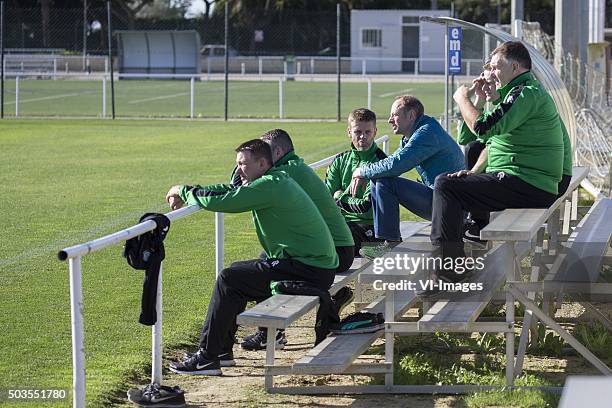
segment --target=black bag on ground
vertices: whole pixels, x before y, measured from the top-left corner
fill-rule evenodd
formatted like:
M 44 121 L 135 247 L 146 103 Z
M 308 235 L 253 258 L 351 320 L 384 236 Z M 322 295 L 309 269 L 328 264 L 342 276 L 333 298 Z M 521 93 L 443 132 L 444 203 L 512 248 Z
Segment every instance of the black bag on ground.
M 139 220 L 140 223 L 150 220 L 156 221 L 157 228 L 126 241 L 123 252 L 123 256 L 127 259 L 128 264 L 135 269 L 146 271 L 143 286 L 143 290 L 141 304 L 141 311 L 139 322 L 145 325 L 152 325 L 156 323 L 157 316 L 155 307 L 159 272 L 162 260 L 165 258 L 165 254 L 163 242 L 170 228 L 170 221 L 165 215 L 156 213 L 146 213 Z

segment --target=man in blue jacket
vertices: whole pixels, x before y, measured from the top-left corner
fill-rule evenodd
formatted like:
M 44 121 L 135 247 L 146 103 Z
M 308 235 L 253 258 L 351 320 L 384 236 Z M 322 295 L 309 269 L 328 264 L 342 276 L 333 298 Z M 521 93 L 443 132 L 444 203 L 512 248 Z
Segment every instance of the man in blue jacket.
M 423 219 L 431 220 L 432 214 L 433 184 L 437 175 L 456 172 L 464 168 L 464 156 L 458 145 L 434 118 L 424 114 L 423 104 L 414 96 L 399 96 L 392 105 L 389 120 L 394 133 L 402 136 L 400 147 L 390 156 L 377 162 L 362 165 L 353 172 L 350 192 L 355 195 L 364 185 L 367 180 L 371 180 L 371 196 L 374 215 L 375 236 L 386 241 L 377 247 L 364 247 L 361 251 L 362 255 L 371 258 L 379 256 L 401 241 L 399 211 L 399 204 Z M 415 167 L 422 181 L 416 182 L 399 176 Z

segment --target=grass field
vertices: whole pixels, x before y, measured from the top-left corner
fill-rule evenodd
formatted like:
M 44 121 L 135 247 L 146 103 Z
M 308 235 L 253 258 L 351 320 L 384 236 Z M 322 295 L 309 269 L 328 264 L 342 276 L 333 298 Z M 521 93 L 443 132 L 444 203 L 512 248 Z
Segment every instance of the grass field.
M 0 122 L 0 180 L 5 197 L 0 204 L 3 232 L 0 244 L 0 326 L 3 330 L 0 340 L 0 392 L 14 388 L 70 388 L 72 380 L 68 265 L 57 260 L 56 253 L 61 248 L 90 240 L 135 224 L 143 212 L 167 212 L 163 197 L 170 186 L 179 183 L 209 183 L 226 181 L 234 163 L 234 147 L 244 140 L 255 137 L 279 124 L 272 122 L 239 123 L 172 121 L 119 121 L 9 120 Z M 116 246 L 83 258 L 83 273 L 87 383 L 88 400 L 95 406 L 106 406 L 104 396 L 111 390 L 124 390 L 126 379 L 138 375 L 146 377 L 150 360 L 150 328 L 138 324 L 143 273 L 130 268 L 120 255 L 121 248 Z M 202 211 L 172 225 L 166 244 L 167 258 L 164 269 L 164 346 L 171 347 L 194 343 L 204 316 L 214 278 L 214 222 L 212 213 Z M 282 125 L 294 137 L 297 150 L 309 163 L 346 149 L 345 123 L 291 123 Z M 260 251 L 249 214 L 226 216 L 226 262 L 256 257 Z M 381 122 L 381 134 L 389 127 Z M 396 147 L 398 139 L 394 137 L 391 146 Z
M 79 116 L 102 117 L 102 82 L 86 80 L 38 80 L 25 78 L 19 80 L 19 116 Z M 115 82 L 116 104 L 116 117 L 188 117 L 190 113 L 190 82 L 182 80 L 121 80 Z M 336 118 L 337 107 L 335 82 L 314 82 L 290 81 L 284 83 L 284 118 Z M 229 87 L 229 116 L 244 118 L 279 118 L 279 93 L 277 81 L 231 81 Z M 372 82 L 372 109 L 384 117 L 388 112 L 393 96 L 409 93 L 419 97 L 426 107 L 430 115 L 437 117 L 443 113 L 444 83 L 412 83 L 408 82 L 386 83 Z M 195 82 L 195 115 L 201 117 L 223 117 L 224 107 L 224 85 L 221 81 Z M 343 82 L 341 90 L 341 101 L 343 117 L 353 108 L 367 105 L 367 82 L 358 83 Z M 6 81 L 5 112 L 9 115 L 15 115 L 15 80 Z M 107 116 L 111 115 L 110 82 L 107 86 Z

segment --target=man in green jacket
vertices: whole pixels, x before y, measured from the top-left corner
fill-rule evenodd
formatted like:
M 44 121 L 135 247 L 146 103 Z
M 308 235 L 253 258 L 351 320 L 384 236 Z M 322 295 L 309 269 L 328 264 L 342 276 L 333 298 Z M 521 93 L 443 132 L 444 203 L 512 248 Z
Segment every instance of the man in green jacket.
M 232 347 L 236 328 L 236 316 L 245 309 L 247 302 L 253 300 L 260 301 L 271 296 L 270 282 L 284 280 L 297 280 L 306 281 L 323 290 L 328 290 L 333 281 L 338 259 L 329 230 L 313 202 L 291 177 L 274 167 L 269 146 L 258 138 L 241 144 L 236 150 L 237 173 L 243 182 L 239 187 L 224 184 L 205 186 L 178 185 L 171 188 L 165 198 L 173 210 L 181 207 L 185 204 L 199 206 L 210 211 L 235 213 L 252 211 L 256 232 L 267 258 L 236 262 L 221 271 L 216 282 L 200 337 L 198 352 L 188 355 L 183 361 L 170 364 L 170 371 L 181 374 L 221 375 L 221 365 L 233 365 Z
M 292 140 L 287 132 L 281 129 L 272 129 L 259 138 L 270 146 L 275 169 L 284 171 L 300 186 L 313 202 L 319 211 L 331 234 L 339 261 L 336 273 L 344 272 L 350 268 L 354 259 L 354 243 L 351 233 L 338 208 L 335 204 L 322 180 L 295 152 Z M 261 350 L 267 347 L 267 330 L 261 326 L 254 334 L 245 337 L 241 343 L 241 347 L 248 350 Z M 353 292 L 347 287 L 340 290 L 331 298 L 336 305 L 336 309 L 340 310 L 353 299 Z M 283 330 L 278 330 L 276 337 L 276 348 L 283 348 L 287 341 Z M 302 209 L 297 205 L 294 210 L 297 215 Z M 277 199 L 284 199 L 280 195 Z
M 327 169 L 325 183 L 330 193 L 333 197 L 351 231 L 355 245 L 355 256 L 358 254 L 363 242 L 383 241 L 375 237 L 373 212 L 370 197 L 370 183 L 367 183 L 364 190 L 359 190 L 354 198 L 350 193 L 349 188 L 351 183 L 353 171 L 362 164 L 372 163 L 388 157 L 374 142 L 377 133 L 376 122 L 376 113 L 363 107 L 352 111 L 348 118 L 348 126 L 347 130 L 348 136 L 351 141 L 351 149 L 338 155 Z
M 444 267 L 434 272 L 438 282 L 462 282 L 470 273 L 456 273 L 453 267 L 461 262 L 465 265 L 465 255 L 462 237 L 464 211 L 498 211 L 508 208 L 544 208 L 550 206 L 556 199 L 563 168 L 563 136 L 558 113 L 551 97 L 531 75 L 531 59 L 525 46 L 519 42 L 505 42 L 491 53 L 491 75 L 504 95 L 503 101 L 490 112 L 483 113 L 470 101 L 475 89 L 462 86 L 455 92 L 454 97 L 467 127 L 483 142 L 487 144 L 488 158 L 482 167 L 437 177 L 434 188 L 431 242 L 441 247 L 441 255 L 444 260 Z M 437 295 L 440 291 L 437 286 L 420 293 L 424 297 Z
M 501 103 L 505 98 L 509 88 L 505 87 L 497 89 L 495 81 L 490 78 L 490 63 L 485 64 L 483 73 L 477 78 L 473 80 L 473 85 L 471 88 L 475 93 L 475 97 L 474 105 L 478 110 L 482 110 L 486 102 L 490 102 L 495 107 Z M 487 153 L 485 143 L 478 139 L 477 137 L 464 122 L 461 127 L 457 140 L 458 143 L 465 146 L 465 155 L 466 169 L 478 169 L 481 165 L 487 161 Z M 562 178 L 558 185 L 558 197 L 564 194 L 568 187 L 571 180 L 573 163 L 572 156 L 572 148 L 568 132 L 561 118 L 559 117 L 561 129 L 563 136 L 563 165 Z M 489 212 L 485 211 L 473 211 L 466 221 L 464 228 L 464 238 L 477 242 L 481 242 L 479 235 L 481 229 L 489 223 Z

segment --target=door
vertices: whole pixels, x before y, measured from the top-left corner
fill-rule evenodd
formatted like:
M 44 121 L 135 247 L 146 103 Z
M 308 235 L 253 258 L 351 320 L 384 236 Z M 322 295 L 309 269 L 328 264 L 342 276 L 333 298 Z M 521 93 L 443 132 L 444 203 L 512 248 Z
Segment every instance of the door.
M 402 58 L 419 58 L 419 25 L 404 25 L 402 28 Z M 415 67 L 415 61 L 402 61 L 402 71 L 405 72 L 414 73 Z

